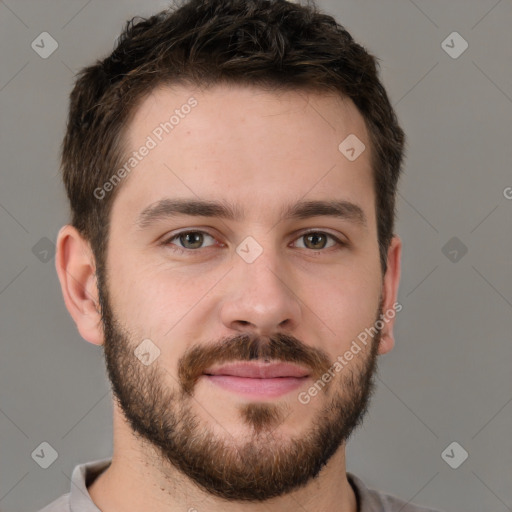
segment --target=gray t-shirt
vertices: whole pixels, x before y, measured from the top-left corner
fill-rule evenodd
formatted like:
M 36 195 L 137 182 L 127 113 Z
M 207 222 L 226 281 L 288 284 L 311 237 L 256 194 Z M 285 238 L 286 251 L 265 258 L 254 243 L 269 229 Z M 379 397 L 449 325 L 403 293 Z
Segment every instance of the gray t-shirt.
M 87 489 L 92 483 L 111 463 L 111 458 L 107 458 L 75 466 L 73 471 L 70 492 L 63 495 L 38 512 L 101 512 L 92 500 Z M 356 495 L 358 506 L 358 512 L 440 512 L 435 509 L 419 507 L 408 503 L 394 496 L 383 494 L 377 491 L 368 489 L 360 479 L 347 471 L 347 477 Z

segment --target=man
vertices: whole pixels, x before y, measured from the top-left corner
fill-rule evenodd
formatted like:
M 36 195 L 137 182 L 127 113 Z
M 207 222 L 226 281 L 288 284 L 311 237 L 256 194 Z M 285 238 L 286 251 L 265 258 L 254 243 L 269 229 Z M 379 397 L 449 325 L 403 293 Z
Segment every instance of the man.
M 378 356 L 392 350 L 400 270 L 401 241 L 393 232 L 396 188 L 403 157 L 404 135 L 377 75 L 376 62 L 339 24 L 312 5 L 306 7 L 280 0 L 192 0 L 149 18 L 129 21 L 112 55 L 81 71 L 71 95 L 69 120 L 62 148 L 62 172 L 72 211 L 72 222 L 59 230 L 56 266 L 66 305 L 83 339 L 103 347 L 114 396 L 114 457 L 79 465 L 73 471 L 71 490 L 43 511 L 103 512 L 218 511 L 428 511 L 368 488 L 345 468 L 346 441 L 365 415 L 373 389 Z

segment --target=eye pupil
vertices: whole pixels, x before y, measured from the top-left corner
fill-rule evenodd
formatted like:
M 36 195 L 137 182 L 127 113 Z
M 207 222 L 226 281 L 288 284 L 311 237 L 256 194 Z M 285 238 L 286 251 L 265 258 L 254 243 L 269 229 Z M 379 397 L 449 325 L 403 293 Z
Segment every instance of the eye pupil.
M 312 247 L 310 248 L 316 249 L 320 249 L 324 247 L 325 245 L 325 236 L 319 233 L 311 233 L 306 235 L 307 244 L 305 245 L 308 245 L 311 240 L 316 240 L 319 238 L 323 238 L 324 240 L 324 244 L 322 244 L 322 247 Z M 315 245 L 319 242 L 313 242 L 313 245 Z
M 201 246 L 203 242 L 203 237 L 202 233 L 198 232 L 190 232 L 180 235 L 180 240 L 185 247 L 189 242 L 194 246 L 192 247 L 186 247 L 189 248 L 197 248 Z

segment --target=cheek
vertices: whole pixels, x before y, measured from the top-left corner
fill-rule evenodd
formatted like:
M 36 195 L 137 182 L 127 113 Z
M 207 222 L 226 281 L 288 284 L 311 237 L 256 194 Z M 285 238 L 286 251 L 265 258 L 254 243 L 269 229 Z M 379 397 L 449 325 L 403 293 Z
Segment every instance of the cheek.
M 355 272 L 347 277 L 341 278 L 333 278 L 322 285 L 311 299 L 311 309 L 320 318 L 323 323 L 327 337 L 332 340 L 332 347 L 329 351 L 338 355 L 340 351 L 351 344 L 364 329 L 373 325 L 376 319 L 380 296 L 380 281 L 369 272 L 364 275 L 355 276 Z
M 142 259 L 131 256 L 129 252 L 118 250 L 116 255 L 113 251 L 110 258 L 113 263 L 109 264 L 109 289 L 111 304 L 118 319 L 135 334 L 150 338 L 167 332 L 174 323 L 173 318 L 178 314 L 177 307 L 180 302 L 170 303 L 171 298 L 178 295 L 176 289 L 172 287 L 169 279 L 162 279 L 158 269 L 145 263 Z
M 134 271 L 129 271 L 128 257 L 123 260 L 123 266 L 119 265 L 115 270 L 112 287 L 116 289 L 112 301 L 115 306 L 115 312 L 124 325 L 129 329 L 133 336 L 142 339 L 149 338 L 157 344 L 165 361 L 169 362 L 177 360 L 178 356 L 187 348 L 187 342 L 190 338 L 183 334 L 189 328 L 198 329 L 198 323 L 194 317 L 201 313 L 199 307 L 208 291 L 219 279 L 198 273 L 191 277 L 190 273 L 185 274 L 178 269 L 171 269 L 168 264 L 163 265 L 153 262 L 145 264 L 139 259 Z

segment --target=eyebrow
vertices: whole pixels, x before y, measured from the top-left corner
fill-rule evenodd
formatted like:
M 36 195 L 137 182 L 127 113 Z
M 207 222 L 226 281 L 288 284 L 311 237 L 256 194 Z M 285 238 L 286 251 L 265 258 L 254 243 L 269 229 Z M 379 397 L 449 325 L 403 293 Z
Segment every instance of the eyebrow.
M 232 205 L 223 201 L 169 198 L 164 198 L 146 207 L 139 215 L 135 224 L 141 229 L 145 229 L 156 222 L 181 215 L 186 216 L 215 217 L 233 221 L 239 221 L 244 219 L 243 209 L 237 204 Z M 362 208 L 356 204 L 343 200 L 312 200 L 310 201 L 300 201 L 294 204 L 283 206 L 280 215 L 280 221 L 294 219 L 304 219 L 318 216 L 333 217 L 346 220 L 362 227 L 367 227 L 367 218 Z

